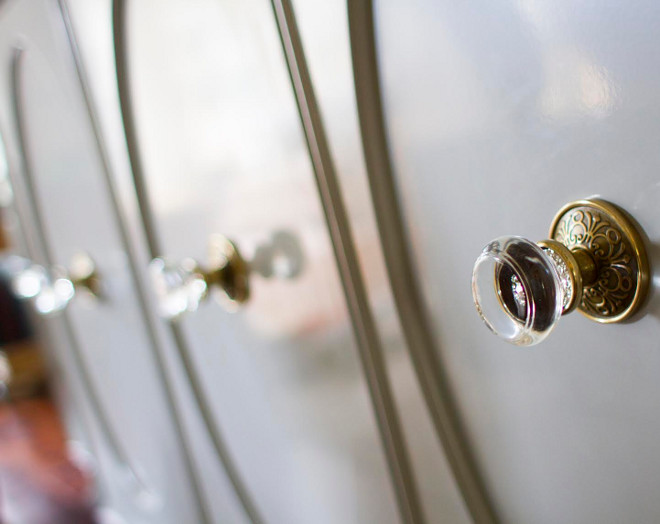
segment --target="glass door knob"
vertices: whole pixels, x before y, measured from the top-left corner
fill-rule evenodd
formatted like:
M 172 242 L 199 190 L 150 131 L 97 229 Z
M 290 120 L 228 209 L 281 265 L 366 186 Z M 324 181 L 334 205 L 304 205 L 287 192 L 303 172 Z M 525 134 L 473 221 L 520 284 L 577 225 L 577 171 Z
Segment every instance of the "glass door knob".
M 224 237 L 217 235 L 211 238 L 209 245 L 209 260 L 205 267 L 192 258 L 174 261 L 168 258 L 156 258 L 149 264 L 149 271 L 158 302 L 160 316 L 167 319 L 175 319 L 186 313 L 196 311 L 203 300 L 207 297 L 210 290 L 217 289 L 223 300 L 230 308 L 234 308 L 248 300 L 250 295 L 249 274 L 248 266 L 235 244 Z
M 97 299 L 103 297 L 103 285 L 95 264 L 88 254 L 81 252 L 73 256 L 68 269 L 58 266 L 47 268 L 33 262 L 25 258 L 17 256 L 8 257 L 3 264 L 4 268 L 11 274 L 13 290 L 18 297 L 31 302 L 35 310 L 38 314 L 46 316 L 54 314 L 65 309 L 77 293 L 82 290 L 87 294 Z
M 501 237 L 492 241 L 485 247 L 475 263 L 472 278 L 472 292 L 477 311 L 484 322 L 493 332 L 508 342 L 523 346 L 534 345 L 545 339 L 555 326 L 561 316 L 577 309 L 587 317 L 601 323 L 612 323 L 627 320 L 638 311 L 647 294 L 649 285 L 649 266 L 641 229 L 627 213 L 613 204 L 598 198 L 569 203 L 558 212 L 550 228 L 549 239 L 535 243 L 517 236 Z
M 294 279 L 302 271 L 304 258 L 297 236 L 285 231 L 277 231 L 272 236 L 271 240 L 257 248 L 253 258 L 248 262 L 241 254 L 237 246 L 230 240 L 220 235 L 214 235 L 210 238 L 208 260 L 205 267 L 190 257 L 176 262 L 168 258 L 156 258 L 151 261 L 149 271 L 158 302 L 160 317 L 172 320 L 179 318 L 184 314 L 196 311 L 201 303 L 210 293 L 214 293 L 216 298 L 228 310 L 233 311 L 250 299 L 250 274 L 254 272 L 266 278 Z

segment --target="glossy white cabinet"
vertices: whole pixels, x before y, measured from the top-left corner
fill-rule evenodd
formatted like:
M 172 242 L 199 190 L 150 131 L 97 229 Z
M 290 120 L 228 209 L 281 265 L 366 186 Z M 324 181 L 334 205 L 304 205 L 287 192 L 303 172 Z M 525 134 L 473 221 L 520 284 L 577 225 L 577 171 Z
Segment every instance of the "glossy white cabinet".
M 78 44 L 72 52 L 58 2 L 12 0 L 0 7 L 2 66 L 7 80 L 0 88 L 0 129 L 6 142 L 26 251 L 40 263 L 66 264 L 78 249 L 92 255 L 107 286 L 107 299 L 94 302 L 77 296 L 63 315 L 45 321 L 53 341 L 56 376 L 71 391 L 64 397 L 73 429 L 98 455 L 102 503 L 130 522 L 350 522 L 655 523 L 660 517 L 655 487 L 660 478 L 657 387 L 657 281 L 636 323 L 602 326 L 574 313 L 540 345 L 522 350 L 499 341 L 480 322 L 469 291 L 472 266 L 486 241 L 506 234 L 544 239 L 555 211 L 571 200 L 597 195 L 623 206 L 648 234 L 650 264 L 657 269 L 660 112 L 657 32 L 660 10 L 651 2 L 572 5 L 568 2 L 374 2 L 376 81 L 379 88 L 395 187 L 387 186 L 387 150 L 378 151 L 372 136 L 364 136 L 364 99 L 377 100 L 377 88 L 366 95 L 353 62 L 370 39 L 369 24 L 355 15 L 369 3 L 293 1 L 71 0 L 67 3 Z M 219 291 L 177 320 L 158 319 L 159 297 L 149 289 L 147 266 L 155 256 L 209 262 L 208 243 L 215 233 L 231 238 L 252 267 L 250 300 L 228 308 Z M 267 278 L 258 253 L 283 231 L 302 252 L 300 272 L 292 279 Z M 402 206 L 402 227 L 385 231 L 382 205 L 388 198 Z M 151 489 L 146 497 L 123 472 L 122 460 L 130 463 Z M 407 283 L 392 271 L 411 256 L 413 277 Z M 428 338 L 418 337 L 409 326 L 425 326 L 414 315 L 428 319 Z M 389 236 L 401 235 L 409 243 L 393 253 Z M 420 300 L 401 292 L 401 285 L 420 288 Z M 421 339 L 434 358 L 421 358 Z
M 258 514 L 267 522 L 395 522 L 398 515 L 335 263 L 271 8 L 267 2 L 198 2 L 192 9 L 187 2 L 140 2 L 127 3 L 131 92 L 144 171 L 145 198 L 150 206 L 157 254 L 179 259 L 188 256 L 204 263 L 210 236 L 219 233 L 235 241 L 247 260 L 279 230 L 298 240 L 304 263 L 298 276 L 288 281 L 251 274 L 251 298 L 235 312 L 228 312 L 211 300 L 178 322 L 179 343 L 191 362 L 191 378 L 199 383 L 201 396 L 235 466 L 237 474 Z M 223 466 L 211 455 L 203 460 L 207 493 L 214 492 L 214 470 Z
M 469 286 L 472 264 L 489 239 L 515 233 L 538 241 L 545 237 L 555 211 L 567 202 L 596 194 L 629 210 L 649 236 L 651 265 L 657 270 L 659 237 L 657 140 L 660 136 L 658 26 L 660 11 L 656 2 L 601 3 L 543 2 L 406 2 L 380 1 L 376 3 L 377 35 L 388 131 L 400 195 L 428 310 L 432 317 L 441 356 L 446 365 L 478 461 L 502 522 L 579 523 L 658 522 L 660 510 L 655 487 L 660 479 L 658 359 L 657 297 L 654 288 L 648 305 L 635 323 L 602 326 L 577 314 L 568 316 L 543 344 L 532 348 L 516 348 L 498 340 L 482 325 L 473 307 Z

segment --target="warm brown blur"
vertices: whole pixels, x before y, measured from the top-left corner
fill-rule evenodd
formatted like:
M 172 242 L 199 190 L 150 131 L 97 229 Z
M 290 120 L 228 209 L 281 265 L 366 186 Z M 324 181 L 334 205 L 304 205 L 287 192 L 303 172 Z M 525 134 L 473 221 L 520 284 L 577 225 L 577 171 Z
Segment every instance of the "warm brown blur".
M 0 522 L 27 522 L 35 524 L 86 524 L 95 522 L 91 504 L 92 499 L 90 480 L 68 459 L 64 432 L 58 414 L 50 401 L 44 397 L 0 404 L 0 481 L 2 488 L 0 495 Z
M 3 219 L 2 212 L 0 212 L 0 252 L 3 251 L 9 247 L 2 221 Z

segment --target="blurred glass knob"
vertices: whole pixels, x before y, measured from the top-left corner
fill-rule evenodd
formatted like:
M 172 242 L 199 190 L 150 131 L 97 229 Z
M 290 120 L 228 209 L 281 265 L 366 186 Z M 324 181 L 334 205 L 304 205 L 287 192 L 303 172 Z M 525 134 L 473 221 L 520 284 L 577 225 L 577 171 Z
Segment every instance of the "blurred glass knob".
M 194 259 L 185 259 L 178 263 L 174 263 L 164 258 L 155 258 L 150 264 L 149 269 L 155 292 L 158 298 L 159 310 L 160 315 L 165 318 L 174 318 L 185 312 L 191 312 L 197 309 L 202 299 L 206 296 L 208 287 L 204 271 L 200 268 Z
M 256 272 L 265 277 L 294 278 L 300 273 L 303 265 L 303 255 L 297 238 L 289 232 L 280 231 L 273 235 L 271 242 L 258 247 L 251 262 L 245 260 L 234 243 L 223 236 L 215 235 L 210 238 L 208 264 L 203 268 L 196 260 L 187 258 L 177 262 L 173 262 L 166 258 L 155 258 L 150 264 L 149 270 L 159 304 L 159 312 L 162 317 L 173 320 L 185 313 L 195 311 L 210 292 L 215 292 L 215 296 L 228 310 L 234 310 L 250 298 L 250 272 Z
M 19 298 L 29 300 L 33 305 L 36 312 L 42 315 L 50 315 L 63 310 L 75 296 L 77 290 L 84 290 L 98 299 L 101 295 L 101 281 L 94 262 L 86 253 L 78 253 L 73 257 L 68 270 L 58 266 L 47 269 L 42 266 L 22 257 L 12 256 L 5 260 L 4 266 L 12 276 L 12 283 L 14 291 Z
M 599 199 L 572 202 L 560 210 L 550 228 L 550 239 L 535 243 L 520 237 L 502 237 L 492 241 L 484 249 L 475 264 L 472 277 L 472 292 L 477 311 L 486 325 L 496 334 L 510 343 L 525 346 L 537 344 L 547 337 L 561 316 L 578 308 L 585 316 L 602 323 L 618 322 L 629 318 L 638 310 L 647 293 L 649 284 L 649 265 L 640 229 L 631 217 L 615 205 Z

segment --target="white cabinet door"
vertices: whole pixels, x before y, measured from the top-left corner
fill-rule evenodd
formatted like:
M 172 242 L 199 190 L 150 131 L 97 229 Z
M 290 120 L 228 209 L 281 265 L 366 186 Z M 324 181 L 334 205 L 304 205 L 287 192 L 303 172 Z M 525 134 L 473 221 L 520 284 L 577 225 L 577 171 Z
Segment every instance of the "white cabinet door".
M 248 260 L 280 230 L 296 238 L 305 257 L 300 276 L 290 280 L 267 279 L 251 274 L 252 297 L 236 312 L 228 312 L 211 300 L 178 322 L 179 341 L 212 417 L 211 424 L 236 467 L 236 473 L 263 519 L 273 523 L 396 522 L 398 514 L 339 278 L 270 4 L 264 1 L 236 2 L 129 1 L 127 14 L 131 92 L 144 168 L 143 200 L 151 209 L 153 243 L 158 254 L 177 259 L 192 257 L 204 264 L 209 237 L 217 232 L 234 240 Z M 202 457 L 211 501 L 219 466 L 209 451 Z
M 437 412 L 432 414 L 419 381 L 420 371 L 428 376 L 430 367 L 416 359 L 405 335 L 414 326 L 404 325 L 415 312 L 404 306 L 406 316 L 398 316 L 388 272 L 397 273 L 391 264 L 386 268 L 382 251 L 392 237 L 392 230 L 377 222 L 369 191 L 368 162 L 363 150 L 371 151 L 374 137 L 367 133 L 364 143 L 360 134 L 366 123 L 360 120 L 355 85 L 364 73 L 361 62 L 352 56 L 351 37 L 357 34 L 363 43 L 368 31 L 355 22 L 355 12 L 368 9 L 368 3 L 333 0 L 320 3 L 314 0 L 294 0 L 293 4 L 314 89 L 326 129 L 329 145 L 340 182 L 373 313 L 381 333 L 385 356 L 412 463 L 420 501 L 426 521 L 453 524 L 471 522 L 470 513 L 461 495 L 458 483 L 454 477 L 439 435 L 445 427 L 439 428 Z M 382 179 L 384 173 L 376 168 L 374 178 Z M 396 276 L 407 288 L 410 284 L 405 277 Z M 431 391 L 439 392 L 438 383 L 430 384 Z M 385 206 L 385 213 L 392 215 L 392 206 Z M 372 102 L 375 98 L 371 92 L 367 94 Z M 396 258 L 403 254 L 396 249 Z
M 129 522 L 177 523 L 197 521 L 198 510 L 181 444 L 166 398 L 163 377 L 156 361 L 154 343 L 140 301 L 106 171 L 76 71 L 64 24 L 56 1 L 10 2 L 0 11 L 0 67 L 4 81 L 0 90 L 0 126 L 5 133 L 8 151 L 16 171 L 16 194 L 26 203 L 33 226 L 25 229 L 30 244 L 38 246 L 40 264 L 67 266 L 74 254 L 82 249 L 94 259 L 103 282 L 104 298 L 76 297 L 64 313 L 49 320 L 51 334 L 56 334 L 61 353 L 70 356 L 60 364 L 73 367 L 71 381 L 81 381 L 87 404 L 100 429 L 99 461 L 106 491 L 99 503 L 109 505 Z
M 660 7 L 653 1 L 575 3 L 566 1 L 482 1 L 474 3 L 417 0 L 408 2 L 376 1 L 376 23 L 386 119 L 399 192 L 440 354 L 445 364 L 479 464 L 503 523 L 655 523 L 660 519 L 660 500 L 656 494 L 660 476 L 660 416 L 658 300 L 654 295 L 635 323 L 601 326 L 575 313 L 565 318 L 543 344 L 524 350 L 499 341 L 481 323 L 472 304 L 470 286 L 471 268 L 483 245 L 501 235 L 520 235 L 536 240 L 544 239 L 555 212 L 567 202 L 596 194 L 620 205 L 635 217 L 649 236 L 651 264 L 656 270 L 660 259 L 660 189 L 658 143 L 660 139 Z

